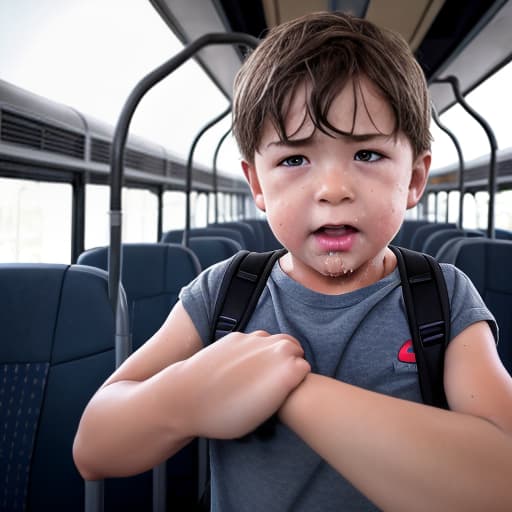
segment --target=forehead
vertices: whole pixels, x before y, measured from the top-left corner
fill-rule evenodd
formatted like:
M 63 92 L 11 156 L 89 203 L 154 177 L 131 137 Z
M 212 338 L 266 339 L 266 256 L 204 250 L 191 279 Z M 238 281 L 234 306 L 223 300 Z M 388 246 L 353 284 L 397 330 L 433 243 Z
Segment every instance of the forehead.
M 391 135 L 395 132 L 396 119 L 391 107 L 378 88 L 363 76 L 355 80 L 349 80 L 335 97 L 327 114 L 327 121 L 338 130 L 354 135 L 384 134 Z M 314 125 L 311 119 L 307 114 L 307 104 L 310 92 L 310 86 L 306 83 L 302 83 L 289 99 L 288 108 L 284 120 L 287 135 L 292 139 L 302 139 L 310 137 L 314 130 Z M 262 142 L 276 137 L 277 133 L 271 122 L 266 122 L 262 135 Z

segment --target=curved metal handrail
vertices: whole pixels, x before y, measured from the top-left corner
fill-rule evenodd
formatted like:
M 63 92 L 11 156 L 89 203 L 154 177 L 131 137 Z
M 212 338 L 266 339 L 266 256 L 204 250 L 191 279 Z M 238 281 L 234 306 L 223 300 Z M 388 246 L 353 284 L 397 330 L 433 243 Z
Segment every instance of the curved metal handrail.
M 197 134 L 194 139 L 188 154 L 186 173 L 186 185 L 185 189 L 186 197 L 186 208 L 185 227 L 183 234 L 182 245 L 188 248 L 189 244 L 190 221 L 191 211 L 190 199 L 192 180 L 192 169 L 193 157 L 197 144 L 202 136 L 212 127 L 219 122 L 231 112 L 231 104 L 226 109 L 205 125 Z
M 139 81 L 128 97 L 124 104 L 115 129 L 111 151 L 110 196 L 110 239 L 108 267 L 109 271 L 109 293 L 114 312 L 117 308 L 118 296 L 118 290 L 121 274 L 121 227 L 122 223 L 121 194 L 123 175 L 124 152 L 129 126 L 135 110 L 143 96 L 155 85 L 170 74 L 205 46 L 219 44 L 243 44 L 249 47 L 256 47 L 259 41 L 256 37 L 241 33 L 215 33 L 205 35 L 192 42 L 176 55 L 152 71 Z
M 439 128 L 449 136 L 455 146 L 457 153 L 459 162 L 458 179 L 460 195 L 459 200 L 459 206 L 458 227 L 463 230 L 463 212 L 464 190 L 464 172 L 465 168 L 462 150 L 459 142 L 454 133 L 441 122 L 436 109 L 434 105 L 432 105 L 432 117 Z
M 495 237 L 495 224 L 494 213 L 496 189 L 496 154 L 498 146 L 494 132 L 488 122 L 475 110 L 467 103 L 460 90 L 460 85 L 457 77 L 451 75 L 444 78 L 440 78 L 433 81 L 433 83 L 449 83 L 452 87 L 455 96 L 457 100 L 467 113 L 471 115 L 483 128 L 488 138 L 490 146 L 490 160 L 488 190 L 489 197 L 488 210 L 488 216 L 487 237 L 491 239 Z
M 229 134 L 232 130 L 231 126 L 230 129 L 225 132 L 220 139 L 216 147 L 213 158 L 212 167 L 212 177 L 214 197 L 214 203 L 215 223 L 219 223 L 218 216 L 218 174 L 217 165 L 218 155 L 221 147 L 223 143 Z

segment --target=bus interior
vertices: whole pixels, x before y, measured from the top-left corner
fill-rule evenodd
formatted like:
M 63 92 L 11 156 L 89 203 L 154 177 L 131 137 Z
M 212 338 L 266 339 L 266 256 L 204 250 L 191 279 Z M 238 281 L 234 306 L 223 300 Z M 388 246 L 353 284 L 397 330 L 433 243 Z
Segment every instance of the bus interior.
M 409 44 L 428 79 L 433 111 L 434 163 L 425 193 L 419 205 L 411 210 L 392 243 L 433 255 L 438 261 L 456 265 L 469 276 L 495 316 L 500 329 L 499 355 L 508 371 L 512 374 L 511 275 L 506 266 L 512 255 L 512 140 L 506 121 L 512 113 L 508 94 L 512 80 L 512 1 L 508 0 L 314 0 L 149 0 L 143 9 L 151 9 L 179 43 L 178 50 L 130 84 L 116 123 L 110 123 L 11 82 L 0 57 L 0 231 L 0 317 L 3 328 L 0 365 L 3 380 L 0 389 L 0 511 L 194 511 L 207 479 L 203 441 L 193 442 L 167 462 L 140 475 L 85 483 L 74 466 L 71 449 L 80 416 L 92 395 L 119 364 L 157 330 L 176 301 L 181 288 L 197 276 L 201 270 L 244 249 L 263 252 L 281 247 L 262 214 L 254 205 L 237 157 L 221 160 L 222 148 L 229 140 L 233 80 L 245 57 L 271 27 L 312 11 L 345 11 L 401 33 Z M 222 101 L 218 111 L 191 128 L 188 147 L 173 148 L 129 130 L 142 97 L 161 81 L 173 81 L 173 73 L 190 60 L 196 63 L 204 80 L 212 83 Z M 16 27 L 20 19 L 10 19 L 7 2 L 0 2 L 0 18 Z M 123 4 L 119 2 L 112 28 L 123 25 Z M 170 121 L 175 131 L 180 132 L 180 115 Z M 201 97 L 186 98 L 204 111 Z M 199 161 L 196 152 L 200 146 L 207 157 Z M 203 135 L 213 132 L 205 148 Z M 169 103 L 185 101 L 175 96 Z

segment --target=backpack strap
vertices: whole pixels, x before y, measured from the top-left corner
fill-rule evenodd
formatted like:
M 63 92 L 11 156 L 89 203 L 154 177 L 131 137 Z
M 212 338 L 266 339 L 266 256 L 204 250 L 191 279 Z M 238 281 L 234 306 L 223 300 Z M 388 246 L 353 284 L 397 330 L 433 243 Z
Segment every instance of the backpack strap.
M 230 262 L 222 281 L 217 298 L 210 329 L 210 342 L 214 342 L 231 332 L 240 331 L 244 329 L 254 310 L 276 260 L 286 253 L 286 248 L 263 253 L 251 252 L 244 250 L 238 252 Z M 198 486 L 199 496 L 198 509 L 205 512 L 210 510 L 210 477 L 208 443 L 206 439 L 201 439 L 198 448 Z M 277 420 L 274 415 L 256 429 L 255 436 L 264 439 L 272 436 Z M 241 442 L 249 438 L 250 434 L 240 439 Z
M 244 329 L 254 310 L 276 260 L 286 253 L 285 249 L 278 250 L 261 253 L 245 251 L 241 251 L 235 255 L 226 271 L 217 297 L 210 335 L 211 343 L 231 332 L 240 331 Z
M 421 392 L 424 403 L 442 408 L 448 408 L 443 382 L 445 349 L 450 338 L 450 308 L 448 294 L 442 270 L 438 262 L 429 255 L 394 246 L 389 246 L 397 258 L 401 280 L 402 290 L 415 354 Z

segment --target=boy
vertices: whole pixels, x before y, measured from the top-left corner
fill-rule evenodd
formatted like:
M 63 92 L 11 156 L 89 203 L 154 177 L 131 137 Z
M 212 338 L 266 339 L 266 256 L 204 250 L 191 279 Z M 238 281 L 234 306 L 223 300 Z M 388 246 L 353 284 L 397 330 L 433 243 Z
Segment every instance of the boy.
M 265 211 L 275 234 L 288 251 L 275 266 L 245 333 L 233 333 L 206 347 L 213 306 L 227 262 L 212 267 L 186 288 L 162 328 L 111 376 L 87 406 L 74 445 L 75 462 L 86 479 L 135 474 L 160 463 L 198 435 L 211 438 L 212 511 L 450 510 L 512 510 L 512 381 L 500 362 L 495 347 L 496 325 L 469 280 L 452 266 L 443 267 L 451 302 L 451 340 L 445 356 L 445 389 L 451 411 L 422 405 L 416 368 L 403 352 L 410 338 L 395 257 L 387 246 L 400 227 L 406 209 L 417 204 L 425 187 L 430 163 L 429 102 L 423 74 L 401 38 L 364 21 L 339 14 L 318 13 L 287 23 L 271 31 L 242 67 L 235 82 L 234 130 L 243 158 L 242 166 L 258 207 Z M 238 440 L 276 412 L 280 420 L 271 439 Z

